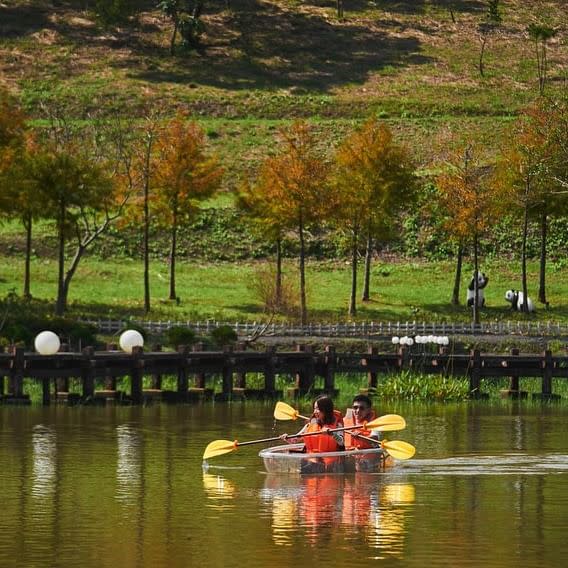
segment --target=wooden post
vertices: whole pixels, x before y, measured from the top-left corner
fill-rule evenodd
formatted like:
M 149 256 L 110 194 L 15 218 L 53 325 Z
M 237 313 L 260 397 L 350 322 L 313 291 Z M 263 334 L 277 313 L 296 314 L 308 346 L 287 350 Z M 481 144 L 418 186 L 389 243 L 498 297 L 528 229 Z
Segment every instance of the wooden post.
M 206 375 L 203 373 L 197 373 L 195 379 L 195 387 L 201 389 L 205 388 L 206 380 Z M 199 342 L 194 345 L 192 349 L 193 352 L 198 352 L 203 351 L 203 343 Z
M 50 387 L 50 381 L 49 377 L 44 377 L 41 379 L 42 393 L 42 405 L 47 406 L 49 406 L 51 398 Z
M 235 373 L 235 388 L 246 389 L 246 371 L 240 371 Z M 235 351 L 246 351 L 246 343 L 242 342 L 238 342 L 235 347 Z
M 367 388 L 369 391 L 376 390 L 378 383 L 378 374 L 373 371 L 367 371 Z M 378 348 L 370 346 L 368 349 L 368 353 L 371 355 L 378 355 Z
M 162 379 L 161 375 L 157 374 L 153 374 L 151 378 L 151 384 L 150 388 L 154 390 L 161 390 L 162 388 Z M 157 344 L 153 346 L 153 351 L 156 352 L 161 352 L 162 350 L 162 346 L 161 344 Z
M 527 397 L 527 391 L 521 391 L 520 388 L 519 376 L 510 376 L 510 384 L 508 390 L 502 390 L 500 393 L 501 397 L 505 398 L 509 398 L 518 399 Z M 519 348 L 511 348 L 511 356 L 519 356 Z
M 329 345 L 325 347 L 325 364 L 324 387 L 324 391 L 332 397 L 335 393 L 335 372 L 336 358 L 335 347 Z
M 232 354 L 233 350 L 232 346 L 225 346 L 223 350 L 224 354 L 223 360 L 222 375 L 222 394 L 224 398 L 230 399 L 233 393 L 233 359 Z
M 57 377 L 54 382 L 55 382 L 55 397 L 59 393 L 66 393 L 68 396 L 69 390 L 69 377 Z M 63 343 L 60 347 L 59 352 L 69 352 L 69 343 Z
M 180 356 L 180 362 L 178 367 L 177 378 L 177 393 L 183 397 L 187 396 L 188 388 L 187 356 L 189 352 L 189 345 L 181 345 L 176 349 Z
M 24 362 L 24 348 L 12 346 L 11 350 L 13 358 L 12 359 L 9 377 L 9 392 L 15 399 L 19 399 L 23 398 L 23 384 Z
M 301 396 L 308 393 L 313 384 L 314 378 L 313 363 L 313 359 L 296 372 L 295 379 L 295 384 L 296 392 Z M 296 347 L 297 352 L 311 353 L 312 351 L 311 347 L 306 345 L 298 344 Z
M 514 392 L 518 393 L 519 389 L 519 377 L 517 376 L 511 376 L 510 379 L 510 384 L 509 391 Z M 518 348 L 515 348 L 511 349 L 511 355 L 514 356 L 518 356 L 519 354 L 519 350 Z
M 399 359 L 398 363 L 399 371 L 401 371 L 409 368 L 410 360 L 409 355 L 409 351 L 405 344 L 400 346 L 398 351 Z
M 4 396 L 5 392 L 5 379 L 4 375 L 0 375 L 0 399 Z M 4 353 L 4 346 L 1 346 L 0 344 L 0 353 Z
M 110 391 L 116 391 L 117 381 L 116 377 L 112 376 L 104 376 L 104 389 Z M 118 345 L 115 343 L 109 343 L 105 346 L 107 351 L 114 352 L 118 351 Z
M 266 348 L 266 359 L 264 373 L 264 389 L 266 394 L 270 394 L 274 393 L 276 389 L 275 384 L 275 354 L 276 350 L 274 346 L 270 346 Z
M 143 353 L 143 348 L 140 346 L 136 346 L 132 348 L 132 356 L 130 376 L 131 378 L 131 398 L 134 404 L 141 404 L 143 401 L 143 380 L 142 363 L 141 357 Z
M 551 350 L 547 349 L 542 354 L 543 358 L 542 367 L 543 365 L 542 380 L 542 398 L 550 398 L 553 396 L 552 389 L 552 374 L 554 362 L 553 362 Z
M 470 377 L 469 394 L 471 398 L 479 398 L 481 394 L 480 392 L 481 372 L 481 352 L 477 349 L 475 349 L 470 352 Z
M 84 348 L 82 352 L 83 357 L 81 378 L 82 380 L 82 388 L 83 392 L 82 395 L 83 399 L 89 399 L 94 396 L 95 386 L 91 362 L 91 358 L 94 354 L 94 347 L 89 346 Z

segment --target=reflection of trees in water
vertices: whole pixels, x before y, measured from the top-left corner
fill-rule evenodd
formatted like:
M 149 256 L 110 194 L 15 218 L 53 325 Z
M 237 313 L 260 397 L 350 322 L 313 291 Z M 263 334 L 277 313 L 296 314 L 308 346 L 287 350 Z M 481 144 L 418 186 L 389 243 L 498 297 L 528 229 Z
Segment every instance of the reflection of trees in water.
M 291 479 L 287 476 L 272 476 L 268 475 L 261 496 L 264 502 L 271 508 L 273 541 L 279 546 L 292 546 L 299 536 L 314 546 L 325 546 L 330 540 L 339 538 L 360 539 L 368 548 L 379 549 L 390 556 L 402 554 L 406 531 L 405 524 L 408 508 L 415 500 L 414 486 L 409 484 L 381 484 L 375 476 L 359 476 L 323 475 L 305 476 Z

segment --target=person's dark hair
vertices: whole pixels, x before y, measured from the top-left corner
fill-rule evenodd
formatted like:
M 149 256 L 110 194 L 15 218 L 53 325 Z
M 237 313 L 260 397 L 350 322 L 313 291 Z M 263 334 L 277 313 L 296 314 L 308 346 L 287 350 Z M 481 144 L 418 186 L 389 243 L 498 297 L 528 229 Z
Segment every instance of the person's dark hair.
M 329 396 L 325 395 L 321 395 L 314 401 L 314 405 L 317 401 L 318 408 L 323 415 L 322 422 L 324 424 L 333 424 L 335 421 L 334 409 L 334 405 L 332 400 Z
M 354 397 L 352 402 L 354 403 L 356 402 L 360 402 L 364 403 L 367 407 L 371 408 L 372 404 L 371 398 L 364 394 L 359 394 Z

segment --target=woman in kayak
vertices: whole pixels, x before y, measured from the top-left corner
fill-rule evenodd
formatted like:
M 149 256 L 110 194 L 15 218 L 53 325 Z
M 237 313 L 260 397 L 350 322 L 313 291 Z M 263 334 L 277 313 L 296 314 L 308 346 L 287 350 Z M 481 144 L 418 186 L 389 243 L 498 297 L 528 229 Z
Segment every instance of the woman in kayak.
M 326 395 L 322 395 L 315 400 L 313 406 L 313 413 L 310 420 L 298 433 L 291 437 L 287 434 L 284 434 L 280 437 L 290 443 L 296 443 L 295 438 L 302 437 L 303 434 L 321 432 L 319 435 L 312 435 L 304 437 L 303 439 L 307 453 L 315 453 L 341 451 L 344 450 L 344 445 L 343 432 L 332 432 L 331 430 L 343 427 L 343 421 L 341 413 L 334 409 L 334 405 L 332 399 Z

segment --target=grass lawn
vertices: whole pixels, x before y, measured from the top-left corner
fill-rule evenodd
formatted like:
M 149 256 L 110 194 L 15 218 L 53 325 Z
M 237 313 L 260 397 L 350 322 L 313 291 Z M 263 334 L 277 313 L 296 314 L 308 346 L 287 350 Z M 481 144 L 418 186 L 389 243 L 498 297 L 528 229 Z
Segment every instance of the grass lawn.
M 177 293 L 180 299 L 179 304 L 167 300 L 169 271 L 166 263 L 155 261 L 151 265 L 151 287 L 152 309 L 148 319 L 199 320 L 210 318 L 222 321 L 259 321 L 268 318 L 251 285 L 263 263 L 220 263 L 178 262 Z M 452 262 L 436 262 L 398 261 L 394 262 L 375 262 L 371 282 L 372 300 L 367 303 L 359 302 L 357 320 L 380 321 L 468 321 L 471 313 L 465 306 L 451 306 L 450 301 L 455 267 Z M 143 317 L 143 262 L 126 259 L 103 261 L 88 257 L 80 266 L 70 287 L 69 302 L 69 315 L 85 315 L 110 318 Z M 549 310 L 537 303 L 537 313 L 528 315 L 513 313 L 504 299 L 505 290 L 520 287 L 520 272 L 518 262 L 483 262 L 483 269 L 491 278 L 485 294 L 487 306 L 482 312 L 482 321 L 526 319 L 568 323 L 568 268 L 550 265 L 547 283 Z M 346 262 L 308 262 L 307 276 L 309 321 L 344 321 L 348 319 L 347 307 L 350 290 L 350 267 Z M 56 294 L 56 263 L 52 260 L 36 260 L 32 262 L 32 294 L 35 299 L 53 302 Z M 22 288 L 23 262 L 13 257 L 0 257 L 0 296 L 4 296 L 12 289 L 20 294 Z M 529 264 L 529 296 L 537 300 L 538 265 L 534 262 Z M 297 279 L 296 262 L 288 261 L 284 265 L 285 273 L 294 283 Z M 463 275 L 461 297 L 464 302 L 466 285 L 472 270 L 466 265 Z

